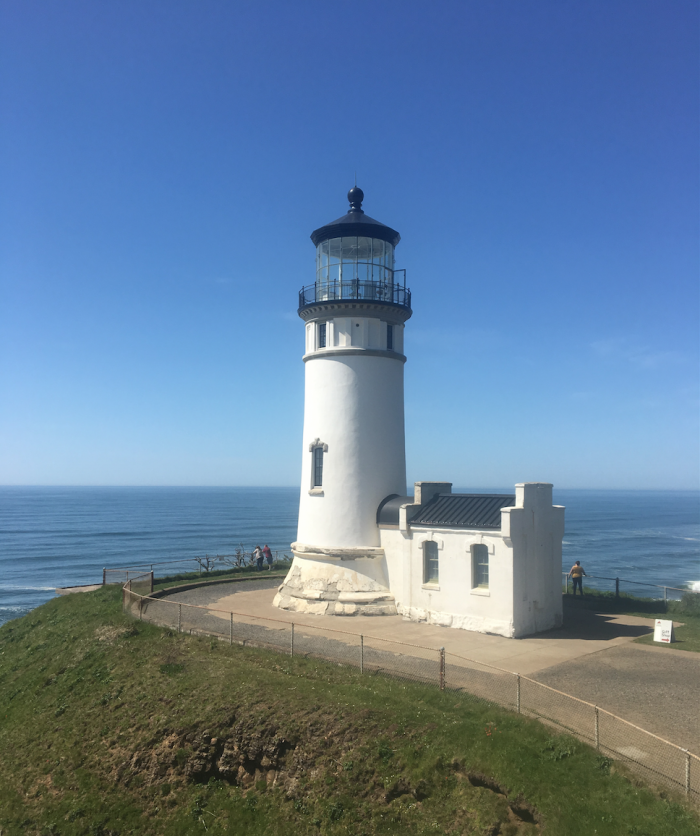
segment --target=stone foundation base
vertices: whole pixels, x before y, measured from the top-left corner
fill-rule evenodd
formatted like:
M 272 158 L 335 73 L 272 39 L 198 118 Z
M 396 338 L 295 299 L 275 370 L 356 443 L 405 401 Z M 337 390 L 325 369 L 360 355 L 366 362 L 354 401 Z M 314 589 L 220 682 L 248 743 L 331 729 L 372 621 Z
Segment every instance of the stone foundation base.
M 294 563 L 273 601 L 273 605 L 286 610 L 305 614 L 346 616 L 361 615 L 397 615 L 395 599 L 381 579 L 382 567 L 376 565 L 378 556 L 350 559 L 346 556 L 335 561 L 327 554 L 322 556 L 316 553 L 311 560 L 308 555 L 295 554 Z M 371 563 L 371 572 L 365 564 L 368 559 Z

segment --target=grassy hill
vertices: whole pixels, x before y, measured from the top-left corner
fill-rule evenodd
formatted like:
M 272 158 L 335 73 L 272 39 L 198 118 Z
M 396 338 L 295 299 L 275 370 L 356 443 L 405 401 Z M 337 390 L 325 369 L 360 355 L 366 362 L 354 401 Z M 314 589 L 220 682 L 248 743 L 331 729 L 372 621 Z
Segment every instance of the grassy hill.
M 0 828 L 2 836 L 18 834 L 116 836 L 128 834 L 333 834 L 481 834 L 485 836 L 572 835 L 683 836 L 700 833 L 697 815 L 681 803 L 641 785 L 595 751 L 566 736 L 554 735 L 544 726 L 461 695 L 369 675 L 330 664 L 181 635 L 122 616 L 119 589 L 111 588 L 56 599 L 0 629 Z

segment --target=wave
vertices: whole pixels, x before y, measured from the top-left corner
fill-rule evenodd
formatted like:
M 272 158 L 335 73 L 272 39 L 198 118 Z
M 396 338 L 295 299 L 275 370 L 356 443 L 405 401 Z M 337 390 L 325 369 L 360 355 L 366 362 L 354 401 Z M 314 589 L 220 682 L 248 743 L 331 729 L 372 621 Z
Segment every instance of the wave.
M 700 581 L 690 581 L 686 584 L 691 591 L 700 593 Z
M 0 591 L 19 591 L 23 592 L 28 591 L 55 591 L 56 586 L 36 586 L 14 585 L 0 585 Z

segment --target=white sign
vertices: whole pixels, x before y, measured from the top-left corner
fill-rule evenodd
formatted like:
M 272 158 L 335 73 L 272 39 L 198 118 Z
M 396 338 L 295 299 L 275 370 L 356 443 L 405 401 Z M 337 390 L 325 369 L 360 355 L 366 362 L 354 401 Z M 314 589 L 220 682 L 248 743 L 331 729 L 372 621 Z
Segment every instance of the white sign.
M 654 641 L 666 643 L 670 643 L 675 641 L 675 638 L 673 628 L 673 622 L 669 620 L 660 620 L 655 620 Z

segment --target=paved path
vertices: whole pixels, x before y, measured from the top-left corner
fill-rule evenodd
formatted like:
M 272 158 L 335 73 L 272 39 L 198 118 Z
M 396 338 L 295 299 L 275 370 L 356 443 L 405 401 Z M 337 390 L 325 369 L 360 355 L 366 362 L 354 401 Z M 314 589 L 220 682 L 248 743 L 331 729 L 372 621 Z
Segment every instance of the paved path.
M 678 745 L 700 755 L 700 654 L 690 652 L 630 643 L 609 648 L 537 672 L 532 678 L 547 685 L 595 704 Z
M 56 588 L 55 591 L 57 595 L 66 595 L 76 593 L 86 592 L 90 592 L 101 588 L 102 584 L 93 584 L 91 585 L 83 585 L 75 587 L 61 588 Z
M 399 616 L 357 616 L 349 617 L 301 615 L 274 608 L 272 602 L 279 579 L 261 579 L 247 583 L 210 586 L 167 596 L 172 600 L 236 613 L 252 622 L 254 617 L 265 619 L 263 623 L 272 628 L 293 622 L 297 628 L 308 627 L 311 634 L 356 645 L 360 634 L 437 649 L 444 646 L 448 653 L 527 676 L 566 693 L 595 704 L 700 755 L 700 724 L 698 720 L 698 695 L 700 691 L 700 654 L 633 644 L 632 639 L 653 631 L 653 619 L 621 615 L 609 615 L 568 607 L 565 612 L 566 627 L 524 639 L 514 639 L 411 622 Z

